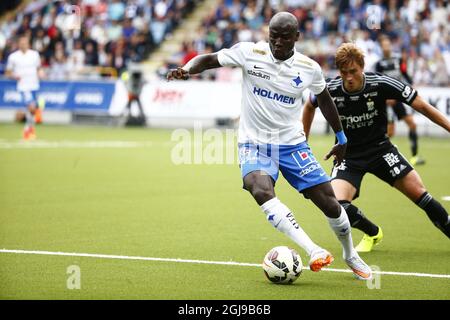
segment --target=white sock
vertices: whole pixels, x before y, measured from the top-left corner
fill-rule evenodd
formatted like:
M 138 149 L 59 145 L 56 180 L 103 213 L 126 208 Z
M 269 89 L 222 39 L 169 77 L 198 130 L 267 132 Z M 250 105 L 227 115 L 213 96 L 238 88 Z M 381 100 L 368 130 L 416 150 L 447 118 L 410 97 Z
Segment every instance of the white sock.
M 313 251 L 321 248 L 314 243 L 296 221 L 294 216 L 289 208 L 282 203 L 279 199 L 275 197 L 268 201 L 263 204 L 261 208 L 266 215 L 269 222 L 277 229 L 285 234 L 297 244 L 306 251 L 309 257 Z
M 339 217 L 335 219 L 331 218 L 327 218 L 331 227 L 332 228 L 343 247 L 344 259 L 348 259 L 355 255 L 356 252 L 353 246 L 351 231 L 351 226 L 346 213 L 345 209 L 341 206 L 341 213 Z

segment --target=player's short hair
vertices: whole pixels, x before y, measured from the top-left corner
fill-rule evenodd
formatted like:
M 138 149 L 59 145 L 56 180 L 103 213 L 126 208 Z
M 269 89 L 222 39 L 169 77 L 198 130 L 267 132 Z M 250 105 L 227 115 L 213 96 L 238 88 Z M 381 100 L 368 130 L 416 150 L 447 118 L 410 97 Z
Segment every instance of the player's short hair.
M 353 61 L 363 68 L 364 68 L 364 54 L 362 50 L 353 43 L 342 43 L 338 48 L 335 55 L 335 62 L 338 69 L 340 69 Z

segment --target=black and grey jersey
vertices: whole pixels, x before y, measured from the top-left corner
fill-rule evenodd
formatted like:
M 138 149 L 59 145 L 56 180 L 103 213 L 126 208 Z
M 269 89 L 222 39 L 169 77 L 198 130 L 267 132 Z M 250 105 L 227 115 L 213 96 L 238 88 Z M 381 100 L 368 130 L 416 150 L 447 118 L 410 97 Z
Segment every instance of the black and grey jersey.
M 371 154 L 383 149 L 391 146 L 387 133 L 387 113 L 385 100 L 390 99 L 399 100 L 410 105 L 417 95 L 417 91 L 408 85 L 391 77 L 377 73 L 368 72 L 364 74 L 364 83 L 363 87 L 360 91 L 352 93 L 347 92 L 343 86 L 342 78 L 339 76 L 334 79 L 327 81 L 328 90 L 336 105 L 343 128 L 348 140 L 347 153 L 346 157 L 358 157 Z M 314 96 L 311 96 L 311 101 L 316 108 L 318 106 L 317 101 Z
M 383 58 L 376 63 L 375 67 L 375 71 L 391 77 L 395 79 L 406 83 L 411 85 L 412 81 L 406 72 L 407 71 L 402 70 L 402 58 L 398 55 L 393 55 L 389 58 Z

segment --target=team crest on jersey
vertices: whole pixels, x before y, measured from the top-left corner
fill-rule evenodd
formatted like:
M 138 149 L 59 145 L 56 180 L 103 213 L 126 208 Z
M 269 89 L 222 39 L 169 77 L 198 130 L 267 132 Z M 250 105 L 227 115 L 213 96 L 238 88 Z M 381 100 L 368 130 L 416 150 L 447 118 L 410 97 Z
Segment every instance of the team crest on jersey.
M 303 81 L 301 79 L 299 75 L 296 78 L 292 79 L 291 84 L 293 87 L 298 88 Z
M 374 109 L 375 103 L 371 100 L 367 101 L 368 112 L 369 111 L 375 110 Z

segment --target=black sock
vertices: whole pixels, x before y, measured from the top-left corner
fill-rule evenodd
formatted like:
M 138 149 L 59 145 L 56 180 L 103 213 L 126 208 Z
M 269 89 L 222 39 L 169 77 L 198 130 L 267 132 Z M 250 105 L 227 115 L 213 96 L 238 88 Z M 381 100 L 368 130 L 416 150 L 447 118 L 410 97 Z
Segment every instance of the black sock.
M 418 137 L 416 131 L 411 130 L 410 132 L 409 130 L 409 138 L 411 145 L 411 149 L 412 155 L 413 157 L 417 155 L 418 151 Z
M 419 199 L 416 204 L 424 210 L 429 218 L 437 228 L 441 230 L 446 236 L 450 238 L 450 220 L 449 216 L 447 212 L 440 203 L 433 199 L 433 197 L 426 191 Z
M 355 206 L 349 202 L 344 200 L 338 201 L 346 211 L 350 222 L 351 226 L 361 231 L 370 236 L 374 236 L 378 234 L 379 228 L 364 216 L 364 214 Z

